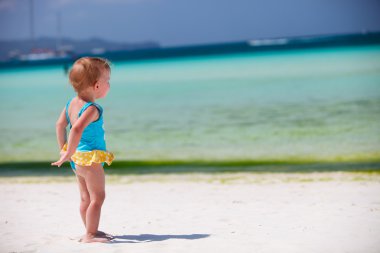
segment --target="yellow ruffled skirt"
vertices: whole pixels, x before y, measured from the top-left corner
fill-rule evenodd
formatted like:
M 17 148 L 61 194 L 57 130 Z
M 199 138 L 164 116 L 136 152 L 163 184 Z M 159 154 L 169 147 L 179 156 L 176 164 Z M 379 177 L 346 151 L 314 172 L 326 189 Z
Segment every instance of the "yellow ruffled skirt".
M 114 156 L 111 152 L 100 150 L 93 150 L 91 151 L 77 151 L 71 156 L 71 160 L 76 164 L 83 166 L 91 166 L 93 162 L 94 163 L 106 163 L 111 166 L 113 159 L 114 161 Z M 67 151 L 67 143 L 63 146 L 62 151 Z

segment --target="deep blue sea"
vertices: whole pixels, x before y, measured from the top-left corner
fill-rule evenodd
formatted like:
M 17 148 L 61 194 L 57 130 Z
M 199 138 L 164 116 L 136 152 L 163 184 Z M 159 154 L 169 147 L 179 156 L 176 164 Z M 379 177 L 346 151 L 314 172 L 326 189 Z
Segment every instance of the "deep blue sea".
M 108 149 L 115 154 L 117 160 L 292 160 L 332 161 L 367 160 L 380 158 L 380 45 L 307 49 L 270 52 L 253 52 L 236 54 L 121 62 L 114 62 L 112 69 L 110 94 L 97 102 L 103 106 Z M 15 161 L 56 160 L 59 155 L 55 134 L 55 122 L 68 99 L 75 95 L 61 66 L 0 69 L 0 162 Z

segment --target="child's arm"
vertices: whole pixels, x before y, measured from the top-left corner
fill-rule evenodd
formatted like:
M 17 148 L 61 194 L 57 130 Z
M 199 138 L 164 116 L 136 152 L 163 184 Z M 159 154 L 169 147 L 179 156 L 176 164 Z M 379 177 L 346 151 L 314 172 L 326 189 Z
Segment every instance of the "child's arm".
M 61 152 L 61 156 L 59 160 L 51 164 L 60 167 L 65 161 L 69 161 L 71 157 L 75 152 L 81 138 L 84 129 L 92 122 L 98 119 L 99 115 L 98 110 L 95 106 L 90 106 L 89 108 L 85 110 L 83 114 L 78 119 L 72 127 L 69 134 L 67 151 L 62 153 Z
M 63 147 L 66 142 L 67 135 L 66 130 L 66 128 L 68 124 L 65 113 L 66 109 L 64 108 L 61 113 L 56 123 L 56 133 L 58 145 L 60 150 L 62 150 Z

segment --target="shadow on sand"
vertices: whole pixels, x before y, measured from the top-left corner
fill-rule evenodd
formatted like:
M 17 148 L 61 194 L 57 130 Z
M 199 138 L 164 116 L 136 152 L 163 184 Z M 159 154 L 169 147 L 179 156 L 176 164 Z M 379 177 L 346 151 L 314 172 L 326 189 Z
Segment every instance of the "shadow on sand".
M 205 238 L 210 236 L 210 234 L 199 234 L 179 235 L 165 235 L 145 234 L 141 234 L 139 235 L 115 235 L 114 238 L 110 243 L 138 243 L 147 242 L 162 241 L 172 239 L 181 239 L 192 240 Z

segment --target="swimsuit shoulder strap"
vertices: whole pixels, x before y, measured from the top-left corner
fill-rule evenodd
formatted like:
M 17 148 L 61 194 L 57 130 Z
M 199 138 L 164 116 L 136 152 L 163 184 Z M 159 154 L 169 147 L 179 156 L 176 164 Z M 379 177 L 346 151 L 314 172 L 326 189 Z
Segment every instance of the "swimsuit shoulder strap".
M 99 119 L 102 115 L 103 110 L 101 106 L 97 104 L 92 102 L 89 102 L 85 104 L 79 112 L 78 117 L 79 118 L 87 108 L 93 105 L 98 109 L 99 113 Z

